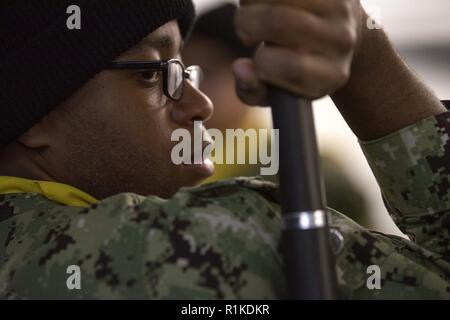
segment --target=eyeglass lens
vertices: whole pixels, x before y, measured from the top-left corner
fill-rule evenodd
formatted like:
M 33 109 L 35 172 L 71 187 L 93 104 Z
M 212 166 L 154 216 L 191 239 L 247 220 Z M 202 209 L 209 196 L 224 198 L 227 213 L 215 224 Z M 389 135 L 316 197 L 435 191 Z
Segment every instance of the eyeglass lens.
M 168 67 L 168 82 L 167 87 L 168 93 L 172 98 L 177 100 L 180 99 L 183 93 L 184 71 L 183 67 L 181 64 L 174 62 L 176 63 L 170 63 Z
M 189 80 L 195 88 L 200 89 L 200 86 L 203 79 L 203 74 L 201 68 L 198 66 L 192 66 L 186 69 L 189 75 Z

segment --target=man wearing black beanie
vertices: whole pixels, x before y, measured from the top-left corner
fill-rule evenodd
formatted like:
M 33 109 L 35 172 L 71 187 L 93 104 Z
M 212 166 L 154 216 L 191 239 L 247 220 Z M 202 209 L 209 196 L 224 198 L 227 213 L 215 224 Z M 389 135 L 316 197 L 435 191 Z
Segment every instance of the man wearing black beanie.
M 280 236 L 281 222 L 276 186 L 261 179 L 237 179 L 194 187 L 214 172 L 211 160 L 205 159 L 199 164 L 175 165 L 171 157 L 173 148 L 172 133 L 179 129 L 204 132 L 203 124 L 213 113 L 212 102 L 198 89 L 202 70 L 196 66 L 186 68 L 181 61 L 181 50 L 190 30 L 195 10 L 190 0 L 101 0 L 57 1 L 8 0 L 0 3 L 0 265 L 0 298 L 15 299 L 57 298 L 242 299 L 286 298 L 286 286 L 278 245 Z M 312 99 L 330 94 L 360 139 L 364 150 L 383 191 L 387 206 L 400 226 L 415 242 L 368 231 L 330 208 L 341 298 L 449 298 L 448 216 L 447 177 L 450 167 L 446 158 L 450 153 L 448 120 L 450 116 L 443 106 L 415 77 L 398 57 L 381 30 L 371 33 L 364 29 L 366 16 L 357 0 L 248 0 L 236 15 L 236 29 L 242 41 L 250 47 L 266 42 L 273 45 L 260 46 L 253 59 L 239 59 L 234 65 L 238 93 L 247 104 L 265 104 L 267 81 Z M 367 282 L 367 269 L 378 265 L 381 278 L 374 283 Z M 366 76 L 367 65 L 379 72 Z M 400 84 L 403 97 L 393 94 Z M 71 26 L 71 18 L 79 20 Z

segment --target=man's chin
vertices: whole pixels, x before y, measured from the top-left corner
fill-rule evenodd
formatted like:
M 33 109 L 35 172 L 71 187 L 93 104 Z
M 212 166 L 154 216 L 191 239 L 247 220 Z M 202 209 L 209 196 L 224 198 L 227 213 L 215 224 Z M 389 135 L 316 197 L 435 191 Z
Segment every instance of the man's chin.
M 200 184 L 214 174 L 214 163 L 209 159 L 200 164 L 187 164 L 178 165 L 160 171 L 158 177 L 155 177 L 154 172 L 150 175 L 141 175 L 139 180 L 135 175 L 133 178 L 127 177 L 119 180 L 125 181 L 129 181 L 129 183 L 123 183 L 120 187 L 112 188 L 113 193 L 109 188 L 107 193 L 102 193 L 103 198 L 120 193 L 134 193 L 145 196 L 146 195 L 152 195 L 167 199 L 171 197 L 178 192 L 180 188 L 187 187 L 194 187 Z M 146 176 L 149 178 L 142 181 L 142 176 Z M 153 179 L 154 183 L 150 183 Z

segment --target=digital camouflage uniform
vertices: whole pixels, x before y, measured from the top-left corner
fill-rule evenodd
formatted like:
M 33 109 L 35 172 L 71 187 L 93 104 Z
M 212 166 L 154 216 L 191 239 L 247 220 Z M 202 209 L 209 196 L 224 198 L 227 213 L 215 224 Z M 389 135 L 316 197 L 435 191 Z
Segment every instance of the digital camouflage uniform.
M 170 200 L 122 193 L 86 208 L 64 206 L 37 194 L 16 194 L 0 195 L 0 297 L 13 299 L 32 298 L 195 299 L 247 299 L 286 298 L 286 292 L 279 246 L 281 223 L 276 186 L 260 179 L 236 179 L 199 187 L 182 189 Z M 361 299 L 370 298 L 417 298 L 450 299 L 450 112 L 425 120 L 378 140 L 361 144 L 381 188 L 388 210 L 399 227 L 410 237 L 412 241 L 366 230 L 342 214 L 330 209 L 333 227 L 342 234 L 344 240 L 342 248 L 337 247 L 337 267 L 341 298 Z M 81 267 L 81 290 L 67 290 L 67 268 L 70 264 Z M 371 265 L 378 265 L 382 273 L 381 290 L 369 290 L 366 284 L 368 276 L 367 267 Z

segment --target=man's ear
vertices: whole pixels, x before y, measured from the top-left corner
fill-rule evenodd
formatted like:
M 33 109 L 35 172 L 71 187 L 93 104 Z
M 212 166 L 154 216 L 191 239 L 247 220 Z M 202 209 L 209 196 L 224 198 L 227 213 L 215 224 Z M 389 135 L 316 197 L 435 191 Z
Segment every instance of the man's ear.
M 48 147 L 51 142 L 51 133 L 54 132 L 55 126 L 52 122 L 53 122 L 50 116 L 45 116 L 41 121 L 36 124 L 21 136 L 18 140 L 19 143 L 28 148 L 34 149 Z

